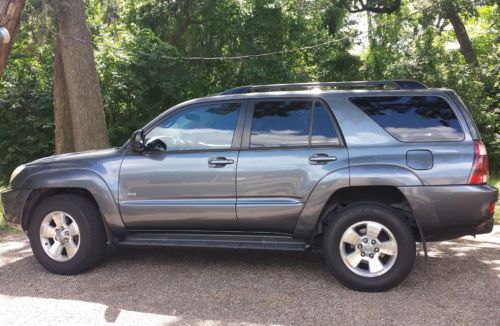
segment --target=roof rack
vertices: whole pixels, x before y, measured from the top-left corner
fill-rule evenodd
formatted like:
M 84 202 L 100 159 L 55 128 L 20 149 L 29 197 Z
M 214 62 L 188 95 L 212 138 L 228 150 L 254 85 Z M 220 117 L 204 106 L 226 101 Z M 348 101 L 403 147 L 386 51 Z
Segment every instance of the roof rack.
M 391 86 L 397 89 L 426 89 L 427 87 L 421 82 L 410 80 L 384 80 L 382 81 L 361 81 L 339 82 L 320 82 L 298 83 L 277 84 L 263 85 L 255 85 L 235 87 L 222 92 L 218 95 L 225 95 L 240 94 L 254 92 L 265 91 L 282 90 L 292 88 L 302 88 L 306 89 L 316 87 L 329 87 L 333 88 L 340 87 L 352 87 L 375 86 Z

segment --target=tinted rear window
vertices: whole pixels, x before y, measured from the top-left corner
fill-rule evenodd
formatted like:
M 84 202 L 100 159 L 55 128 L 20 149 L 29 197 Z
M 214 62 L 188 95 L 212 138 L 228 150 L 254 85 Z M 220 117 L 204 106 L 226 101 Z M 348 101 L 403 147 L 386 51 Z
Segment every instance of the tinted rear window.
M 350 98 L 351 102 L 357 106 L 367 114 L 381 126 L 398 140 L 403 141 L 460 141 L 464 139 L 464 133 L 456 116 L 447 102 L 442 98 L 435 96 L 385 96 L 381 97 L 358 97 Z
M 331 118 L 327 111 L 327 110 L 321 102 L 316 102 L 314 108 L 313 124 L 311 134 L 311 145 L 339 145 L 340 143 L 338 135 Z
M 283 102 L 275 101 L 259 102 L 255 104 L 251 133 L 251 138 L 250 147 L 299 146 L 308 145 L 310 124 L 310 111 L 312 106 L 312 102 L 307 101 L 287 101 Z

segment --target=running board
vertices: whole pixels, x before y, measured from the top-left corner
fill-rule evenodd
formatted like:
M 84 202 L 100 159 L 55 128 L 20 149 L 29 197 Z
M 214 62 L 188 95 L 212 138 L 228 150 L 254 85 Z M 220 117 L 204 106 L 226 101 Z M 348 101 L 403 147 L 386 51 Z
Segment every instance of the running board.
M 246 249 L 272 250 L 289 251 L 306 251 L 310 247 L 305 241 L 286 236 L 262 235 L 264 236 L 256 235 L 196 234 L 160 233 L 129 233 L 126 238 L 118 243 L 119 246 L 136 247 L 182 247 L 215 248 Z

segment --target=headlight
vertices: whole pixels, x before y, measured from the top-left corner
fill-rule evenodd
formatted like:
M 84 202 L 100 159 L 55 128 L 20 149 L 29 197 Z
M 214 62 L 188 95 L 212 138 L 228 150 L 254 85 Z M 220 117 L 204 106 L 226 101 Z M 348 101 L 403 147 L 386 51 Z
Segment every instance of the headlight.
M 10 180 L 9 184 L 10 182 L 11 184 L 14 179 L 15 179 L 17 175 L 23 171 L 25 167 L 25 165 L 21 165 L 19 166 L 15 169 L 11 175 Z

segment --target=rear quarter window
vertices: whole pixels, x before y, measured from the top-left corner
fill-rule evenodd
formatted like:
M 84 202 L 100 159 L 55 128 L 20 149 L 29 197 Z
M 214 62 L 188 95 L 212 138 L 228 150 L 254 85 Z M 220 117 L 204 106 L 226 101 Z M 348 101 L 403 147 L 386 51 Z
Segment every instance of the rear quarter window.
M 353 97 L 349 100 L 364 112 L 377 123 L 398 140 L 406 142 L 429 141 L 462 141 L 464 138 L 464 134 L 457 117 L 448 103 L 443 98 L 436 96 L 382 96 L 380 97 Z

